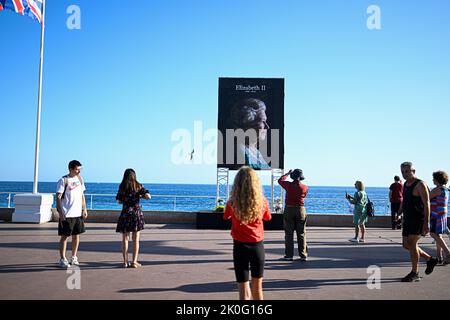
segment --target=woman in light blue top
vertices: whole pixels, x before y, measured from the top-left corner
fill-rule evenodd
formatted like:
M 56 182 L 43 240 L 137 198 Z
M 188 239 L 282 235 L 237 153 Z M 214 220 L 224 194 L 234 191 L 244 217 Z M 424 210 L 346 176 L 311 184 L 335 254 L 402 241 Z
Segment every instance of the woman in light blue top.
M 353 222 L 355 226 L 355 237 L 348 240 L 354 242 L 365 242 L 365 224 L 367 221 L 366 206 L 368 199 L 363 182 L 359 181 L 356 181 L 355 184 L 356 191 L 353 197 L 346 193 L 346 198 L 350 203 L 354 205 L 353 216 Z M 361 228 L 361 238 L 359 238 L 359 231 Z
M 242 145 L 240 148 L 240 150 L 244 156 L 245 164 L 253 169 L 257 170 L 260 169 L 270 169 L 270 166 L 268 165 L 260 151 L 254 146 L 250 146 Z

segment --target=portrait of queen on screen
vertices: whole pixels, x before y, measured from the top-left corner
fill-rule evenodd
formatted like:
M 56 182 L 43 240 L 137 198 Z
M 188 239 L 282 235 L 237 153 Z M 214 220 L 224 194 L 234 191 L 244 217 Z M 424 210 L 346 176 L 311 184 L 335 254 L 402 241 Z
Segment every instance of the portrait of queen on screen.
M 219 78 L 219 96 L 218 129 L 219 133 L 217 159 L 218 168 L 227 168 L 231 170 L 239 170 L 244 164 L 256 170 L 269 170 L 283 168 L 284 160 L 284 79 L 280 78 Z
M 269 127 L 267 123 L 266 106 L 264 102 L 255 98 L 247 98 L 237 102 L 232 108 L 230 117 L 232 128 L 236 130 L 241 129 L 246 132 L 246 139 L 242 140 L 238 139 L 237 152 L 242 153 L 240 157 L 238 153 L 238 159 L 242 159 L 242 155 L 244 156 L 244 164 L 258 170 L 265 169 L 271 169 L 259 149 L 259 145 L 267 139 L 267 131 Z

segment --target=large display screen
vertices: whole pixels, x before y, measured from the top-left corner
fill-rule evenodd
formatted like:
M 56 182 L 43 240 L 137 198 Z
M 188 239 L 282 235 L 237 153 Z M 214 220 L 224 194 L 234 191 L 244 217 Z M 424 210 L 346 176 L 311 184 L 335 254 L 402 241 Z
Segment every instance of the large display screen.
M 218 166 L 232 170 L 237 170 L 245 164 L 257 170 L 284 169 L 284 79 L 258 78 L 219 78 L 218 145 Z

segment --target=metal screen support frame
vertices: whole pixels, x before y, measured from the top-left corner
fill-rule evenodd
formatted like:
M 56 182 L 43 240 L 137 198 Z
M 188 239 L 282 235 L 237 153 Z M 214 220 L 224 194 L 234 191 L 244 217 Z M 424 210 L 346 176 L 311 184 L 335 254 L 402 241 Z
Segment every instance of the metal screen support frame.
M 216 199 L 216 204 L 219 199 L 223 199 L 225 203 L 228 199 L 229 191 L 229 168 L 217 168 Z M 271 200 L 272 206 L 271 211 L 275 211 L 275 199 L 279 197 L 281 201 L 282 206 L 284 206 L 284 189 L 278 184 L 278 180 L 284 173 L 284 169 L 271 169 Z
M 284 205 L 284 190 L 278 183 L 279 178 L 284 174 L 284 169 L 272 169 L 271 172 L 271 200 L 272 206 L 271 211 L 274 212 L 275 210 L 275 199 L 279 197 L 281 200 L 282 208 Z
M 229 192 L 229 169 L 227 168 L 217 168 L 216 199 L 216 205 L 219 199 L 223 199 L 225 204 L 228 198 Z

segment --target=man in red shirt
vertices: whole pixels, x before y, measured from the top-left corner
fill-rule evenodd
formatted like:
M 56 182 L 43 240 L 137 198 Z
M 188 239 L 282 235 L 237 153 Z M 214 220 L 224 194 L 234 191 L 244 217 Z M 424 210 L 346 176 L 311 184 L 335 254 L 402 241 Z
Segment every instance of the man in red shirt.
M 399 211 L 401 204 L 403 200 L 403 185 L 399 176 L 395 176 L 394 179 L 395 182 L 391 184 L 389 190 L 390 190 L 389 195 L 389 197 L 391 205 L 391 218 L 392 230 L 399 229 L 401 229 L 401 219 L 399 216 Z
M 299 256 L 301 261 L 306 261 L 308 254 L 308 250 L 306 240 L 306 235 L 305 230 L 307 217 L 306 216 L 306 210 L 304 206 L 304 200 L 308 192 L 308 187 L 300 182 L 300 181 L 305 179 L 302 170 L 298 169 L 295 169 L 280 177 L 278 181 L 282 188 L 286 190 L 286 197 L 283 221 L 285 233 L 285 255 L 281 260 L 293 261 L 294 251 L 294 240 L 293 236 L 294 230 L 296 231 Z M 293 181 L 291 182 L 286 181 L 288 174 Z

